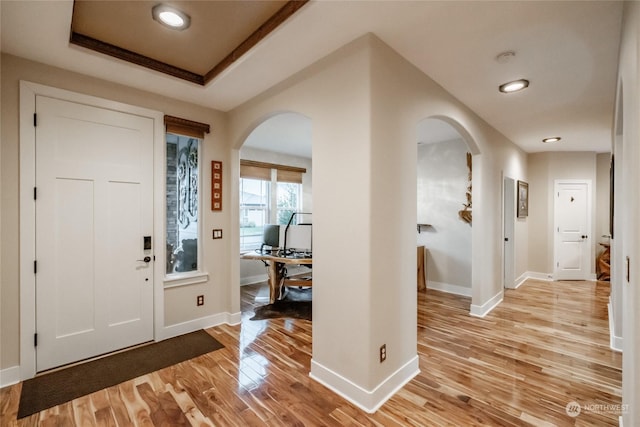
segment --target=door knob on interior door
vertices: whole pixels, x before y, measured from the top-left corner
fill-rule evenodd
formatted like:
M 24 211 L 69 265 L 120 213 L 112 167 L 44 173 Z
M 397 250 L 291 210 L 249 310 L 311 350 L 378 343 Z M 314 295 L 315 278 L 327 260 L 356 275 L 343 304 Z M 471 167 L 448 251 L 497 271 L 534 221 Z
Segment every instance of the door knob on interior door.
M 138 261 L 148 263 L 151 261 L 151 257 L 150 256 L 146 256 L 142 259 L 140 260 L 136 260 Z
M 582 235 L 581 237 L 582 239 L 586 239 L 589 237 L 586 235 Z

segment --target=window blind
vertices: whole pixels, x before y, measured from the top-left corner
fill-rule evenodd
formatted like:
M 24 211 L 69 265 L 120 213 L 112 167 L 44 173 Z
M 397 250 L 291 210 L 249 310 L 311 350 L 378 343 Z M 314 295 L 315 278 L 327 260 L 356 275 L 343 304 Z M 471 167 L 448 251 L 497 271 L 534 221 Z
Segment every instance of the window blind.
M 271 181 L 271 169 L 277 169 L 277 181 L 279 182 L 302 183 L 302 175 L 306 172 L 306 168 L 302 168 L 277 164 L 247 160 L 241 160 L 240 174 L 241 178 L 257 179 Z
M 171 133 L 181 135 L 188 136 L 196 138 L 203 139 L 205 133 L 210 133 L 210 126 L 207 124 L 167 115 L 164 116 L 164 121 L 167 133 Z

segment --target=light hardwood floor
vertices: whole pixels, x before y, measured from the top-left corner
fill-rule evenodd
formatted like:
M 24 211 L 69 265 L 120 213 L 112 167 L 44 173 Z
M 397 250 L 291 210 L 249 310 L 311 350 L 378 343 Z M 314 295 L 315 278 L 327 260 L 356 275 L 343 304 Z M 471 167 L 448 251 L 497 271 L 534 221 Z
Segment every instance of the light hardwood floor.
M 307 321 L 283 319 L 250 321 L 258 286 L 244 287 L 242 293 L 242 325 L 213 327 L 207 331 L 226 346 L 222 349 L 16 421 L 21 384 L 0 389 L 0 425 L 7 426 L 171 425 L 268 426 L 362 425 L 367 426 L 575 425 L 586 426 L 618 425 L 621 399 L 621 354 L 610 350 L 607 319 L 608 283 L 576 282 L 543 282 L 530 280 L 516 290 L 508 290 L 502 303 L 484 319 L 469 316 L 470 299 L 431 290 L 418 293 L 418 350 L 421 373 L 371 416 L 310 379 L 311 323 Z M 575 417 L 567 416 L 566 407 L 573 400 L 581 404 L 581 413 Z

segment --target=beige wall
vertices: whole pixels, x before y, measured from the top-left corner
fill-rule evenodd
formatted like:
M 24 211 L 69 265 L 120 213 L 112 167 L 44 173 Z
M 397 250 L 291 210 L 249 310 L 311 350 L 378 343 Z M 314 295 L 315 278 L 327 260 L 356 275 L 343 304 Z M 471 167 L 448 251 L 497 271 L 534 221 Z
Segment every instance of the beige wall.
M 416 241 L 416 126 L 420 120 L 434 116 L 447 121 L 457 129 L 474 152 L 474 197 L 472 311 L 480 312 L 502 295 L 502 216 L 502 176 L 527 179 L 526 155 L 511 142 L 373 35 L 364 36 L 230 113 L 225 114 L 9 56 L 2 57 L 2 267 L 2 288 L 2 368 L 18 364 L 18 261 L 15 249 L 18 243 L 18 81 L 22 79 L 149 108 L 211 124 L 213 131 L 204 141 L 204 164 L 213 159 L 225 161 L 224 212 L 216 213 L 206 210 L 203 223 L 206 237 L 210 228 L 223 228 L 228 239 L 214 242 L 205 238 L 203 248 L 210 279 L 206 284 L 167 290 L 165 294 L 165 324 L 173 324 L 216 313 L 239 311 L 239 240 L 236 232 L 239 226 L 238 195 L 239 149 L 248 134 L 263 120 L 278 111 L 296 111 L 313 120 L 314 286 L 313 363 L 340 380 L 341 391 L 366 405 L 375 405 L 378 397 L 399 373 L 411 376 L 405 366 L 417 366 L 416 343 L 415 245 Z M 206 307 L 198 311 L 192 305 L 196 293 L 205 293 Z M 387 344 L 387 362 L 378 363 L 379 346 Z M 520 242 L 527 241 L 527 228 L 517 227 Z M 205 171 L 203 194 L 209 194 L 209 171 Z
M 229 163 L 229 151 L 226 140 L 226 115 L 219 112 L 55 68 L 8 55 L 2 54 L 1 145 L 1 221 L 2 239 L 0 243 L 2 264 L 0 288 L 1 295 L 0 370 L 19 365 L 20 360 L 19 349 L 19 209 L 19 81 L 24 80 L 160 111 L 164 113 L 211 124 L 212 133 L 205 136 L 203 147 L 203 159 L 205 166 L 213 159 Z M 206 238 L 212 228 L 222 228 L 229 231 L 229 208 L 217 214 L 205 208 L 202 225 L 204 229 L 203 251 L 205 255 L 204 264 L 210 275 L 207 283 L 170 289 L 165 292 L 165 325 L 171 325 L 218 313 L 239 311 L 239 306 L 232 306 L 228 288 L 229 262 L 229 253 L 224 246 Z M 230 180 L 229 167 L 225 172 L 223 204 L 229 203 Z M 210 194 L 210 169 L 205 167 L 201 194 Z M 205 306 L 196 308 L 195 296 L 205 294 Z
M 275 111 L 296 111 L 313 120 L 314 222 L 314 335 L 312 373 L 317 365 L 326 368 L 352 384 L 338 383 L 341 392 L 358 400 L 353 385 L 365 390 L 374 390 L 416 355 L 415 283 L 416 205 L 416 125 L 423 118 L 439 116 L 451 123 L 474 147 L 474 222 L 473 230 L 474 278 L 473 303 L 479 306 L 502 293 L 501 236 L 501 194 L 503 173 L 524 180 L 527 166 L 525 154 L 440 87 L 374 36 L 370 35 L 357 40 L 264 94 L 231 112 L 230 138 L 237 148 L 254 127 Z M 388 359 L 383 365 L 378 362 L 378 347 L 387 344 Z M 349 248 L 348 253 L 336 252 L 337 247 Z
M 424 228 L 417 235 L 417 244 L 426 246 L 427 251 L 427 286 L 455 290 L 455 287 L 471 288 L 472 248 L 471 226 L 462 220 L 458 214 L 466 201 L 466 194 L 469 183 L 467 161 L 468 148 L 464 140 L 459 139 L 437 143 L 418 145 L 418 165 L 417 169 L 418 179 L 418 222 L 427 223 L 431 226 Z
M 545 152 L 529 154 L 528 159 L 529 183 L 529 215 L 528 219 L 529 235 L 529 271 L 549 275 L 553 273 L 554 241 L 554 201 L 553 197 L 554 187 L 554 180 L 563 179 L 582 179 L 591 181 L 592 195 L 592 226 L 589 234 L 594 256 L 590 271 L 595 274 L 595 251 L 597 242 L 596 233 L 596 225 L 598 221 L 596 215 L 596 189 L 597 185 L 596 162 L 596 152 Z
M 640 44 L 640 2 L 628 1 L 624 6 L 622 38 L 621 42 L 619 70 L 619 84 L 621 88 L 618 99 L 620 123 L 621 146 L 616 145 L 616 149 L 621 148 L 621 152 L 616 152 L 616 170 L 621 167 L 621 182 L 616 181 L 616 199 L 621 201 L 620 208 L 614 214 L 614 218 L 619 216 L 621 221 L 616 223 L 621 227 L 614 229 L 614 239 L 619 248 L 616 254 L 622 260 L 629 256 L 630 280 L 623 279 L 619 284 L 622 288 L 624 341 L 623 346 L 623 405 L 628 405 L 623 415 L 623 424 L 627 426 L 640 425 L 640 339 L 638 339 L 638 326 L 640 322 L 640 292 L 637 287 L 640 282 L 640 271 L 637 267 L 640 263 L 640 226 L 638 222 L 640 215 L 640 194 L 636 186 L 640 180 L 640 103 L 640 58 L 638 48 Z M 622 271 L 622 277 L 626 276 L 626 272 Z

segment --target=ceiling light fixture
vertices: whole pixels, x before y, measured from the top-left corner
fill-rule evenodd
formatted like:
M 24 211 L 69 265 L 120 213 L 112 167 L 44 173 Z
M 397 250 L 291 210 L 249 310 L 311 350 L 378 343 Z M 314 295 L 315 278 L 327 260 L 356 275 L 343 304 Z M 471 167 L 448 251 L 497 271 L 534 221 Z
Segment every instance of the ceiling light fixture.
M 561 137 L 548 137 L 550 138 L 545 138 L 541 141 L 544 143 L 548 143 L 557 142 L 561 140 Z
M 165 4 L 158 4 L 152 8 L 152 13 L 153 19 L 169 28 L 177 30 L 182 30 L 187 29 L 190 25 L 190 17 L 185 13 L 177 9 Z
M 529 86 L 529 81 L 525 79 L 521 79 L 513 81 L 500 85 L 499 88 L 500 92 L 507 93 L 517 92 L 526 88 Z
M 506 51 L 499 54 L 495 58 L 497 62 L 501 64 L 505 64 L 510 62 L 515 58 L 516 54 L 514 51 Z

